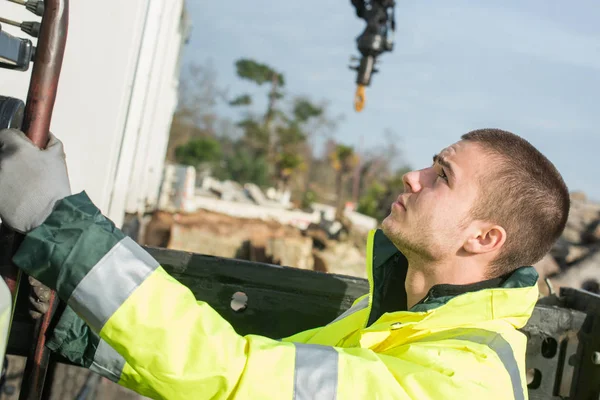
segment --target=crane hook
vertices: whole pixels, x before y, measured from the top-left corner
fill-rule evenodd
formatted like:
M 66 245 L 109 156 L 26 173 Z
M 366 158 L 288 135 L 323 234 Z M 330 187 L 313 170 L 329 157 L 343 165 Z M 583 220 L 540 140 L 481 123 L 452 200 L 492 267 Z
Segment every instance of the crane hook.
M 357 87 L 355 95 L 354 103 L 354 107 L 356 112 L 360 112 L 363 110 L 365 103 L 366 97 L 365 90 L 365 86 L 360 84 Z

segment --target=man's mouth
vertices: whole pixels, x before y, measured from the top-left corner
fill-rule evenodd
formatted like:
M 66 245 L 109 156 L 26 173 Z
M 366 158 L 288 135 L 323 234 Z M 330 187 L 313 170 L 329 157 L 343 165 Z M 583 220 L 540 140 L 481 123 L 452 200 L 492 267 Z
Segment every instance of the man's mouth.
M 406 210 L 406 208 L 404 200 L 402 197 L 403 196 L 399 196 L 395 202 L 394 201 L 394 205 L 400 206 L 402 209 Z

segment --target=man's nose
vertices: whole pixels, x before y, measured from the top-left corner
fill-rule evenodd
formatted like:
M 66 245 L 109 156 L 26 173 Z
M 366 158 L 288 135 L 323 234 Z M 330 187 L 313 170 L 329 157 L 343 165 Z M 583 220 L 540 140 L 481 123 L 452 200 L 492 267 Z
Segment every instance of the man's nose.
M 404 191 L 410 193 L 415 193 L 421 191 L 420 175 L 420 171 L 411 171 L 404 174 L 403 177 Z

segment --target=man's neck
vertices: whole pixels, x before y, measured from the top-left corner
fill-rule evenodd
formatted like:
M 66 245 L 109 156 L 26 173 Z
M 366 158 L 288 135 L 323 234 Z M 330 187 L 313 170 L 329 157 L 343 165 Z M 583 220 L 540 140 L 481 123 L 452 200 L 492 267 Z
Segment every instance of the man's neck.
M 470 284 L 482 281 L 487 278 L 484 274 L 485 268 L 481 266 L 477 266 L 463 260 L 461 260 L 461 265 L 454 263 L 438 263 L 434 265 L 421 265 L 413 263 L 409 259 L 409 264 L 405 283 L 405 287 L 407 295 L 408 308 L 411 308 L 425 297 L 432 287 L 439 284 L 448 284 L 461 285 Z

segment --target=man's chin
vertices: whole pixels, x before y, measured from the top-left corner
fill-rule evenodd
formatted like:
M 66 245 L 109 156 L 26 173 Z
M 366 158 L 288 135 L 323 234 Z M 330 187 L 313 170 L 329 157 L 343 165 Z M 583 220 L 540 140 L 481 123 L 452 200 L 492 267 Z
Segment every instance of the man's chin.
M 381 228 L 382 230 L 387 236 L 390 231 L 394 223 L 393 219 L 392 219 L 391 215 L 389 215 L 382 221 Z
M 381 227 L 382 230 L 385 235 L 395 246 L 401 250 L 411 247 L 408 239 L 406 235 L 406 227 L 403 228 L 399 222 L 394 220 L 392 216 L 390 215 L 382 222 Z
M 382 221 L 381 228 L 383 232 L 388 238 L 392 240 L 397 236 L 398 236 L 400 228 L 398 222 L 394 220 L 392 216 L 390 215 L 387 217 Z

